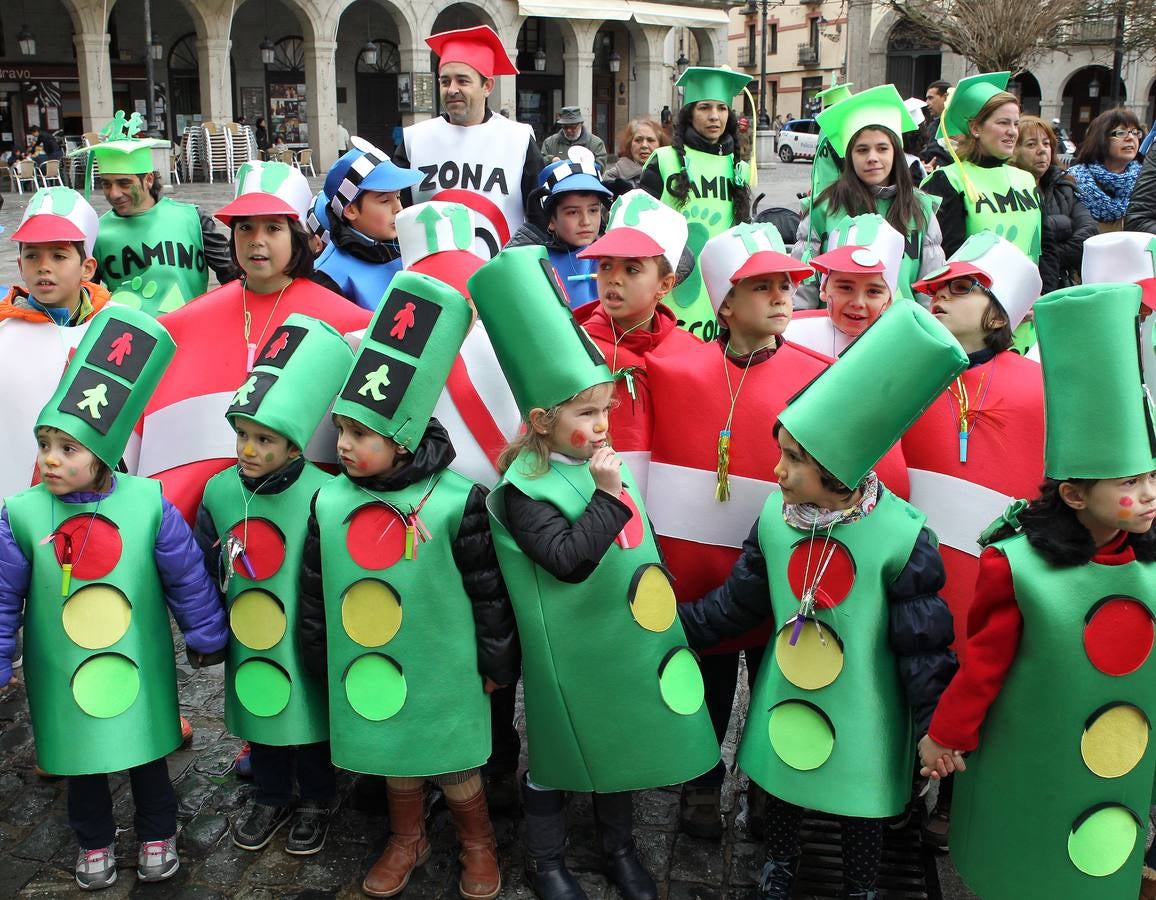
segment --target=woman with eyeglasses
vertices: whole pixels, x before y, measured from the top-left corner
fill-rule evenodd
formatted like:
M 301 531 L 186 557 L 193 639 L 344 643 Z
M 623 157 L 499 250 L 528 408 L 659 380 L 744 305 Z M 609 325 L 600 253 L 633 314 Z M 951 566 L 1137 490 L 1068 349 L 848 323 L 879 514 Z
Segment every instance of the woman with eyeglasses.
M 1144 132 L 1137 117 L 1127 109 L 1116 107 L 1100 114 L 1092 121 L 1068 172 L 1076 180 L 1078 196 L 1089 209 L 1101 232 L 1122 230 L 1124 216 L 1141 169 L 1137 156 Z
M 1040 268 L 1044 294 L 1077 283 L 1085 241 L 1098 233 L 1098 226 L 1088 209 L 1077 195 L 1077 184 L 1057 162 L 1057 135 L 1050 124 L 1037 116 L 1023 116 L 1020 120 L 1019 136 L 1012 163 L 1035 176 L 1041 197 L 1044 220 L 1043 245 L 1051 244 L 1055 252 L 1041 255 Z

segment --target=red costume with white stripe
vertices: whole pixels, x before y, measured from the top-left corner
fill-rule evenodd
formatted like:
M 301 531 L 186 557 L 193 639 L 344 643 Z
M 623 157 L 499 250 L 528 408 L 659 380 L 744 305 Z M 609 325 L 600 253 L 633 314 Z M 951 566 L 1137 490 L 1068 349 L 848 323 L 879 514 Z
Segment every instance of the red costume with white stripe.
M 297 278 L 279 294 L 258 294 L 248 290 L 242 302 L 243 281 L 233 281 L 159 318 L 178 346 L 175 356 L 145 411 L 137 474 L 159 478 L 165 495 L 190 522 L 195 517 L 207 479 L 236 462 L 236 437 L 224 415 L 236 390 L 246 379 L 248 352 L 245 337 L 245 310 L 251 318 L 250 341 L 260 348 L 291 313 L 300 313 L 325 321 L 343 334 L 365 329 L 372 314 L 308 279 Z M 327 419 L 304 452 L 311 460 L 335 460 L 335 439 Z
M 673 575 L 675 592 L 679 602 L 691 602 L 724 582 L 740 554 L 740 548 L 778 481 L 773 471 L 781 454 L 772 433 L 778 416 L 789 400 L 831 363 L 832 359 L 780 339 L 780 345 L 768 359 L 757 358 L 744 374 L 745 360 L 725 359 L 722 344 L 714 342 L 680 350 L 679 354 L 660 352 L 647 361 L 655 412 L 647 508 L 664 556 Z M 729 466 L 731 497 L 726 503 L 716 500 L 718 437 L 727 420 L 731 402 L 724 365 L 729 371 L 731 391 L 738 393 L 732 422 Z M 900 449 L 896 445 L 880 461 L 875 471 L 891 491 L 906 500 L 908 493 L 907 473 Z M 711 652 L 729 652 L 766 643 L 769 625 L 712 648 Z
M 1015 499 L 1035 497 L 1044 476 L 1044 398 L 1041 366 L 1011 351 L 1002 351 L 988 361 L 969 368 L 960 376 L 970 410 L 968 414 L 967 462 L 960 462 L 960 391 L 957 383 L 939 397 L 903 436 L 901 443 L 909 471 L 912 504 L 927 515 L 928 525 L 937 534 L 948 580 L 942 592 L 955 618 L 956 652 L 962 659 L 968 615 L 979 569 L 977 536 Z

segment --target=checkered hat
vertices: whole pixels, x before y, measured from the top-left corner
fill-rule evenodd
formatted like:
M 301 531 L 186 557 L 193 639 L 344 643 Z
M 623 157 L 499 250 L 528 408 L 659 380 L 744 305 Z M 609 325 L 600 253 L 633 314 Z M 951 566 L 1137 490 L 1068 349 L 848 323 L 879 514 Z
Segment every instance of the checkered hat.
M 324 186 L 324 193 L 329 199 L 329 208 L 339 219 L 347 207 L 354 202 L 363 191 L 398 191 L 417 183 L 421 177 L 420 173 L 413 170 L 403 169 L 393 164 L 386 153 L 362 138 L 355 136 L 350 139 L 353 147 L 336 161 L 327 174 Z
M 324 245 L 328 245 L 330 241 L 330 227 L 327 209 L 328 205 L 328 199 L 323 191 L 319 191 L 314 197 L 313 203 L 307 215 L 306 224 L 307 230 L 313 235 L 319 237 Z

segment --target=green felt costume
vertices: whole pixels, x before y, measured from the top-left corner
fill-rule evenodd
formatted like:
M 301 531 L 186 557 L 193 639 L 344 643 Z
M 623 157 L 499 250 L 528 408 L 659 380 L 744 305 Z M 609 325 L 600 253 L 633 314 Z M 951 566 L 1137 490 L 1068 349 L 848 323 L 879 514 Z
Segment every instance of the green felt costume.
M 1039 261 L 1041 250 L 1042 221 L 1040 194 L 1033 175 L 1009 164 L 989 168 L 975 165 L 964 160 L 942 169 L 950 184 L 962 195 L 966 213 L 965 228 L 969 236 L 989 229 L 1017 246 L 1035 262 Z

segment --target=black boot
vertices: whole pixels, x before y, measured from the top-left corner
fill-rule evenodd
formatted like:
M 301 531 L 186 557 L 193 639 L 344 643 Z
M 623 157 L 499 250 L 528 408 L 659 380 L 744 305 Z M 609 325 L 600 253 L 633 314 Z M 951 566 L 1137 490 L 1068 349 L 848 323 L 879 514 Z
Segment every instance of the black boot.
M 522 793 L 527 855 L 525 872 L 527 881 L 539 900 L 586 900 L 586 894 L 565 865 L 566 830 L 564 794 L 560 791 L 533 789 L 523 780 Z
M 640 861 L 633 837 L 633 821 L 632 794 L 628 792 L 613 793 L 593 793 L 593 805 L 605 859 L 605 872 L 610 882 L 616 886 L 625 900 L 657 900 L 657 887 L 653 878 Z
M 768 859 L 763 868 L 755 889 L 751 895 L 751 900 L 789 900 L 800 862 L 800 856 L 793 856 L 780 859 Z

